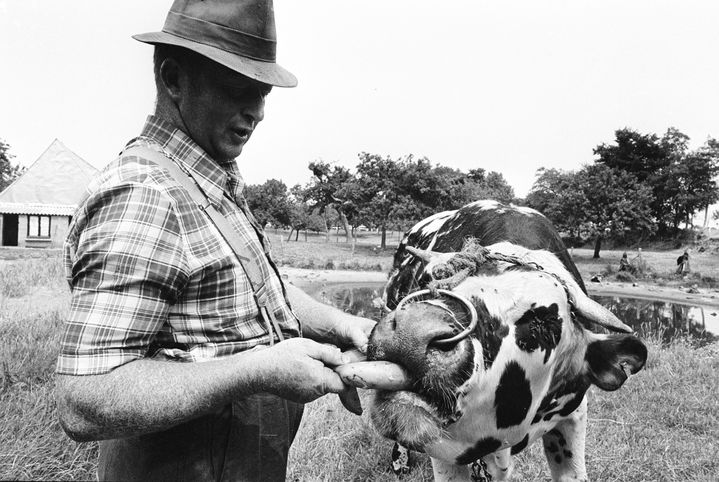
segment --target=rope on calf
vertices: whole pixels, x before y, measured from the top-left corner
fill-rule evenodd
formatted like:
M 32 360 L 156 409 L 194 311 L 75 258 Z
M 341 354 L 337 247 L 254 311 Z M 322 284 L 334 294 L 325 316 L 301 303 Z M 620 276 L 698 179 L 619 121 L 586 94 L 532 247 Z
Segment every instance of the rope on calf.
M 488 262 L 495 267 L 497 262 L 504 262 L 515 265 L 543 271 L 541 266 L 533 262 L 526 262 L 516 256 L 505 255 L 500 253 L 493 253 L 479 243 L 475 237 L 466 239 L 461 251 L 456 253 L 444 263 L 440 263 L 433 267 L 430 274 L 432 279 L 428 284 L 427 288 L 434 292 L 439 289 L 452 290 L 469 277 L 473 276 L 483 269 L 487 269 Z M 405 249 L 412 254 L 426 261 L 431 259 L 432 254 L 407 245 Z
M 439 263 L 433 267 L 430 275 L 432 279 L 427 286 L 432 294 L 436 295 L 439 289 L 451 291 L 462 282 L 482 270 L 488 269 L 488 264 L 496 268 L 498 261 L 529 269 L 536 270 L 551 276 L 557 280 L 564 289 L 570 306 L 574 306 L 565 280 L 555 273 L 546 270 L 536 262 L 526 261 L 520 257 L 490 251 L 479 243 L 476 238 L 467 237 L 461 251 L 456 253 L 444 263 Z M 413 255 L 428 262 L 435 256 L 443 253 L 434 253 L 409 246 L 404 248 Z

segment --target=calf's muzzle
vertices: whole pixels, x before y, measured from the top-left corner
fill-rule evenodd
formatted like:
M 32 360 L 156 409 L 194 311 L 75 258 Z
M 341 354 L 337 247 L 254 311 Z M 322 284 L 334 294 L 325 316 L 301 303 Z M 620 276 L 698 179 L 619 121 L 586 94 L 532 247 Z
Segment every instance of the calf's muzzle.
M 452 312 L 440 304 L 425 301 L 421 302 L 401 304 L 397 309 L 382 320 L 376 325 L 370 336 L 368 347 L 368 360 L 386 360 L 405 366 L 414 376 L 421 377 L 427 370 L 427 353 L 430 347 L 443 345 L 437 343 L 457 336 L 462 330 L 457 324 Z M 442 346 L 441 350 L 453 348 Z

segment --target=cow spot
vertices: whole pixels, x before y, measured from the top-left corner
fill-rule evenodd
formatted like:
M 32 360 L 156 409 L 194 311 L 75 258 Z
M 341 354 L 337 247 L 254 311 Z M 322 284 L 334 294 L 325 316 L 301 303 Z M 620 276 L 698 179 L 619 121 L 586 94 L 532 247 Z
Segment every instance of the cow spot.
M 533 424 L 543 420 L 548 421 L 556 415 L 563 417 L 567 416 L 579 407 L 582 401 L 589 385 L 583 377 L 576 377 L 565 382 L 556 390 L 547 394 L 542 401 L 532 422 Z M 556 399 L 568 396 L 566 395 L 571 395 L 572 397 L 561 404 Z
M 566 417 L 567 416 L 578 408 L 584 398 L 585 390 L 573 394 L 575 395 L 568 401 L 558 410 L 553 411 L 545 414 L 543 419 L 548 422 L 553 416 L 558 415 L 562 417 Z
M 566 449 L 567 442 L 565 437 L 561 431 L 555 428 L 549 431 L 544 437 L 544 446 L 548 457 L 552 454 L 554 455 L 553 459 L 557 464 L 561 463 L 563 459 L 570 459 L 574 456 L 570 449 Z
M 527 447 L 529 440 L 529 434 L 526 434 L 524 438 L 518 443 L 511 447 L 511 455 L 515 455 L 519 453 Z
M 498 429 L 505 428 L 520 424 L 526 416 L 532 401 L 532 396 L 530 383 L 526 376 L 524 369 L 515 361 L 510 361 L 506 366 L 504 371 L 501 376 L 495 394 L 496 425 Z
M 517 346 L 524 351 L 530 353 L 534 352 L 537 348 L 545 350 L 544 363 L 547 363 L 552 351 L 557 345 L 561 337 L 562 327 L 562 319 L 558 313 L 558 305 L 554 303 L 547 307 L 543 306 L 535 307 L 525 312 L 523 316 L 516 321 L 515 326 L 515 335 Z
M 500 319 L 490 314 L 484 302 L 477 297 L 473 297 L 471 301 L 477 312 L 479 322 L 475 331 L 475 335 L 482 345 L 483 357 L 486 371 L 491 367 L 500 349 L 503 339 L 509 334 L 509 327 L 502 323 Z
M 500 441 L 491 437 L 478 440 L 473 447 L 469 448 L 456 459 L 456 465 L 466 465 L 471 463 L 486 455 L 494 452 L 502 446 Z

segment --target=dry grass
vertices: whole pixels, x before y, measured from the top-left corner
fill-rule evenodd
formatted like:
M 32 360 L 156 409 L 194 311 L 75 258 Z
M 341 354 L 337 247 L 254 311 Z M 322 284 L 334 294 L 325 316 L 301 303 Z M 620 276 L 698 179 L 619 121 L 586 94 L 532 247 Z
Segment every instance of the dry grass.
M 677 268 L 676 259 L 684 252 L 684 248 L 660 251 L 642 251 L 641 259 L 645 268 L 643 275 L 639 275 L 637 281 L 642 283 L 676 287 L 696 284 L 701 288 L 719 289 L 719 254 L 716 247 L 701 252 L 689 249 L 691 272 L 683 276 L 675 274 Z M 597 274 L 604 274 L 606 279 L 616 278 L 619 262 L 625 250 L 601 250 L 599 259 L 593 259 L 593 250 L 587 249 L 574 249 L 570 251 L 573 259 L 585 281 Z M 627 250 L 628 258 L 635 264 L 639 263 L 638 251 Z M 607 273 L 610 277 L 606 278 Z
M 380 237 L 375 233 L 364 232 L 359 234 L 356 243 L 347 242 L 343 236 L 330 235 L 329 242 L 325 235 L 310 234 L 305 242 L 304 234 L 300 234 L 299 241 L 287 241 L 287 233 L 282 231 L 270 231 L 269 235 L 273 249 L 273 254 L 278 264 L 297 268 L 314 269 L 326 269 L 367 270 L 388 272 L 392 265 L 392 257 L 400 238 L 397 232 L 388 233 L 387 249 L 380 249 Z
M 64 280 L 58 275 L 57 262 L 38 263 L 33 259 L 23 259 L 12 267 L 0 266 L 0 274 L 7 283 L 14 282 L 26 290 L 20 297 L 0 297 L 0 411 L 0 480 L 86 480 L 94 478 L 96 444 L 78 444 L 71 441 L 64 435 L 57 420 L 53 395 L 53 372 L 57 356 L 62 324 L 67 312 L 68 292 L 63 286 Z M 45 288 L 46 283 L 55 289 Z

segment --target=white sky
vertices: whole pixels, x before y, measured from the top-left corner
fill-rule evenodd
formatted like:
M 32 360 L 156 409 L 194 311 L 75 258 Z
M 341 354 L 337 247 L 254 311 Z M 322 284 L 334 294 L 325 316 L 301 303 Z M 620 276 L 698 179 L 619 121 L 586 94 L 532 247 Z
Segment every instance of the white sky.
M 277 177 L 290 186 L 309 181 L 308 162 L 319 159 L 354 167 L 359 151 L 398 156 L 410 153 L 463 170 L 479 167 L 502 172 L 519 196 L 527 194 L 539 166 L 574 169 L 593 159 L 592 148 L 614 139 L 614 130 L 627 126 L 644 133 L 663 133 L 673 125 L 692 138 L 692 149 L 719 135 L 719 2 L 708 0 L 551 0 L 496 1 L 472 0 L 275 0 L 279 62 L 300 78 L 296 89 L 275 89 L 268 99 L 266 116 L 238 161 L 249 184 Z M 0 0 L 0 138 L 9 143 L 16 162 L 26 165 L 34 161 L 55 138 L 98 168 L 110 161 L 139 130 L 153 107 L 154 91 L 151 70 L 152 48 L 129 38 L 132 34 L 160 30 L 171 0 Z

